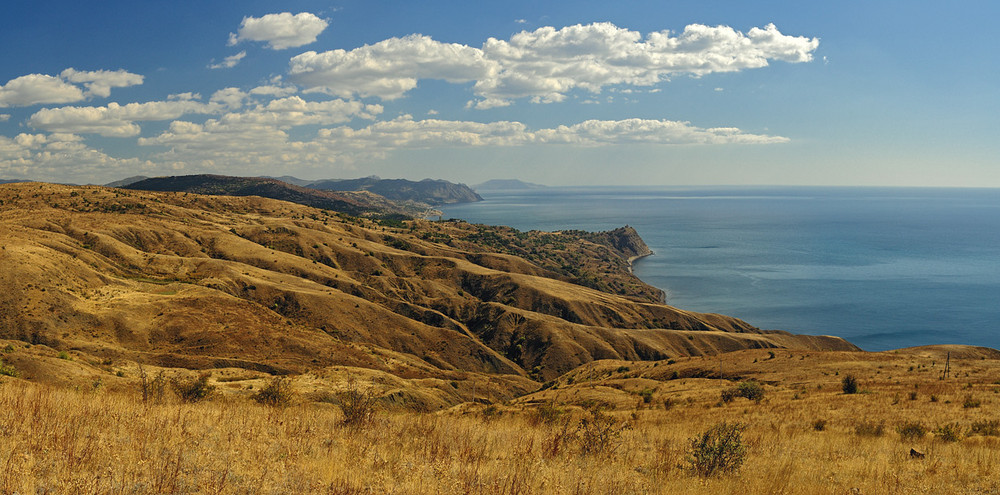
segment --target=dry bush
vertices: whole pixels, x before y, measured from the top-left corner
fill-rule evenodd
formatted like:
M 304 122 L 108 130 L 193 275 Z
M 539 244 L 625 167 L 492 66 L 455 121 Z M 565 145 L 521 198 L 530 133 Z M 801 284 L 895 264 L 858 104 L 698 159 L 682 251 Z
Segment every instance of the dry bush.
M 206 372 L 199 374 L 197 378 L 185 380 L 175 378 L 171 382 L 172 387 L 182 401 L 190 403 L 198 402 L 207 398 L 214 392 L 216 386 L 208 384 L 211 374 Z
M 872 421 L 863 421 L 855 424 L 855 435 L 862 436 L 879 437 L 883 435 L 885 431 L 885 422 L 883 421 L 876 422 Z
M 548 459 L 555 458 L 567 451 L 572 443 L 577 442 L 577 437 L 569 421 L 565 421 L 558 427 L 554 428 L 550 428 L 548 433 L 543 440 L 541 449 L 543 458 Z
M 828 422 L 826 419 L 816 419 L 812 424 L 813 429 L 816 431 L 824 431 Z
M 339 391 L 334 394 L 339 403 L 344 415 L 342 425 L 355 428 L 361 428 L 369 426 L 374 422 L 377 412 L 377 396 L 374 390 L 370 388 L 363 390 L 357 387 L 353 380 L 349 380 L 347 389 Z
M 163 400 L 166 389 L 167 381 L 162 370 L 152 380 L 146 372 L 144 367 L 140 364 L 139 366 L 140 390 L 142 397 L 143 403 L 158 403 Z
M 971 395 L 966 395 L 963 401 L 963 408 L 977 408 L 981 406 L 981 400 L 975 398 Z
M 747 455 L 747 448 L 742 437 L 745 425 L 738 423 L 732 423 L 722 422 L 711 427 L 699 436 L 690 440 L 688 461 L 695 473 L 701 476 L 705 477 L 737 471 L 743 463 Z
M 489 422 L 499 419 L 502 416 L 503 412 L 501 409 L 494 404 L 490 404 L 483 409 L 480 413 L 484 421 Z
M 613 455 L 619 447 L 622 433 L 629 428 L 628 423 L 618 421 L 611 415 L 596 410 L 591 412 L 590 416 L 581 420 L 577 428 L 577 433 L 579 440 L 581 453 L 585 455 Z
M 928 430 L 921 422 L 914 421 L 912 422 L 906 422 L 901 424 L 897 427 L 897 431 L 903 441 L 910 441 L 922 438 L 925 436 Z
M 978 421 L 972 423 L 969 430 L 968 435 L 993 436 L 1000 436 L 1000 420 L 984 420 Z
M 553 425 L 563 417 L 566 412 L 562 409 L 557 407 L 553 402 L 549 401 L 541 404 L 532 410 L 527 416 L 527 421 L 531 426 L 548 425 Z
M 283 407 L 288 405 L 292 402 L 293 396 L 290 385 L 285 379 L 285 377 L 278 376 L 269 381 L 263 388 L 251 396 L 252 399 L 261 404 L 273 407 Z

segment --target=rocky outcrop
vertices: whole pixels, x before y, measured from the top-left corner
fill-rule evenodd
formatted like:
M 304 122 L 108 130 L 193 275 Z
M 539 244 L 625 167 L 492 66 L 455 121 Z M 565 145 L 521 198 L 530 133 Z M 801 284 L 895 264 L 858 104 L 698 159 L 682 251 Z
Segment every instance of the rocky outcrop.
M 596 243 L 605 245 L 610 247 L 624 258 L 632 260 L 654 254 L 653 252 L 646 244 L 633 227 L 627 225 L 620 228 L 595 234 L 591 239 Z

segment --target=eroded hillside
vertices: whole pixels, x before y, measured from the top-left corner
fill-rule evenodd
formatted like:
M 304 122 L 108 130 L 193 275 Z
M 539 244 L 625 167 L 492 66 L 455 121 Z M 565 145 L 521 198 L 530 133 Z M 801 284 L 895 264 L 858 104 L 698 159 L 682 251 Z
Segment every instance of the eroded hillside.
M 0 185 L 0 339 L 23 342 L 44 357 L 45 350 L 75 352 L 94 363 L 137 362 L 167 368 L 248 370 L 257 373 L 300 373 L 342 366 L 368 369 L 435 392 L 423 404 L 458 403 L 460 384 L 472 376 L 489 377 L 482 394 L 499 398 L 523 394 L 564 373 L 596 359 L 652 360 L 749 348 L 855 349 L 848 343 L 835 337 L 809 337 L 762 331 L 736 318 L 683 311 L 657 302 L 660 293 L 628 273 L 629 254 L 603 238 L 572 233 L 526 233 L 459 222 L 376 221 L 277 200 L 27 183 Z M 34 367 L 39 376 L 50 373 L 44 365 Z

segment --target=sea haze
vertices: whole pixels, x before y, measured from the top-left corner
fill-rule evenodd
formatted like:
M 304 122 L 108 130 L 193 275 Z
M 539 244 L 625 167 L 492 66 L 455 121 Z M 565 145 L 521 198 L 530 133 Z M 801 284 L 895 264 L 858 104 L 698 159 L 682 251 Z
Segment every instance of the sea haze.
M 483 202 L 444 207 L 445 216 L 479 223 L 508 225 L 523 230 L 607 230 L 627 224 L 634 226 L 656 254 L 636 263 L 635 272 L 641 279 L 667 292 L 668 303 L 683 309 L 732 315 L 764 329 L 781 329 L 797 333 L 837 335 L 871 351 L 930 344 L 964 344 L 1000 347 L 1000 189 L 757 187 L 589 187 L 485 192 Z

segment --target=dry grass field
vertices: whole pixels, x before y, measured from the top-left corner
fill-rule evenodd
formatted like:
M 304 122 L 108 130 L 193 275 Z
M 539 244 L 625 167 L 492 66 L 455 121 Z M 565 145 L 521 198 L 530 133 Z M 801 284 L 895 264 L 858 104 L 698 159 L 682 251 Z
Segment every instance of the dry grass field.
M 730 316 L 689 312 L 657 302 L 659 293 L 630 274 L 627 261 L 642 244 L 637 234 L 527 233 L 456 222 L 378 221 L 272 200 L 26 183 L 0 187 L 0 494 L 387 493 L 405 494 L 660 493 L 1000 493 L 1000 350 L 947 345 L 868 354 L 840 338 L 765 331 Z M 629 249 L 608 247 L 625 239 Z
M 1000 414 L 1000 362 L 992 349 L 938 346 L 883 353 L 748 350 L 711 357 L 654 362 L 596 361 L 560 378 L 545 390 L 502 403 L 469 402 L 429 414 L 378 406 L 371 424 L 345 425 L 342 409 L 304 390 L 302 378 L 291 377 L 291 401 L 283 407 L 266 406 L 225 390 L 225 382 L 209 379 L 220 387 L 214 396 L 196 403 L 183 403 L 169 393 L 162 402 L 143 402 L 137 385 L 112 390 L 104 386 L 56 387 L 0 376 L 0 493 L 693 493 L 997 493 L 1000 489 Z M 734 472 L 701 476 L 693 469 L 691 440 L 720 422 L 743 425 L 738 445 L 745 448 L 745 462 Z M 722 392 L 750 380 L 764 393 L 759 402 L 740 397 L 723 403 Z M 844 394 L 843 377 L 856 377 L 858 393 Z M 946 353 L 950 351 L 952 373 L 941 380 Z M 364 393 L 371 385 L 362 379 L 346 386 Z M 926 456 L 911 458 L 910 448 Z

